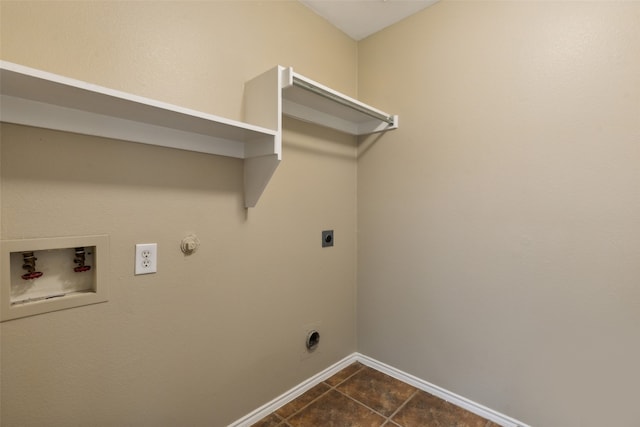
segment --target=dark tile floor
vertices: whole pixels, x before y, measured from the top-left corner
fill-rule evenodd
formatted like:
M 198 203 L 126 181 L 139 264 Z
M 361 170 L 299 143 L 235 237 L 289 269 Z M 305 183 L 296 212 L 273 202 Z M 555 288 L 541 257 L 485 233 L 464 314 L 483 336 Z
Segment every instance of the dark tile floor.
M 369 367 L 356 362 L 337 373 L 271 414 L 256 423 L 251 427 L 381 427 L 498 427 L 494 423 Z

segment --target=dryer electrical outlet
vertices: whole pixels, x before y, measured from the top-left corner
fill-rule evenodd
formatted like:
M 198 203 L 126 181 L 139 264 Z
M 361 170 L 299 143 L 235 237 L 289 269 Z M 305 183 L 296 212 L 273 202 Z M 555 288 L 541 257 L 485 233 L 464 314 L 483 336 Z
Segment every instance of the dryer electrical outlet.
M 135 263 L 135 275 L 149 274 L 157 272 L 157 243 L 150 243 L 148 244 L 136 244 Z

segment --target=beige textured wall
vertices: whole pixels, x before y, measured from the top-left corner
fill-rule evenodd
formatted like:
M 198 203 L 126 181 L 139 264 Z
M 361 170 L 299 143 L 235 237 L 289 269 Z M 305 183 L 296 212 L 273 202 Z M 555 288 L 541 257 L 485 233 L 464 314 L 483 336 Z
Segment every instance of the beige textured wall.
M 535 426 L 640 426 L 637 388 L 640 373 L 640 149 L 640 2 L 484 2 L 444 1 L 359 43 L 359 98 L 400 115 L 400 127 L 380 142 L 364 141 L 358 164 L 358 345 L 359 351 Z
M 291 120 L 284 120 L 284 160 L 255 209 L 243 209 L 241 160 L 5 124 L 1 128 L 2 239 L 11 239 L 94 234 L 110 234 L 109 302 L 1 323 L 1 425 L 6 426 L 220 426 L 228 424 L 355 350 L 355 289 L 356 151 L 354 138 Z M 356 43 L 296 2 L 1 2 L 2 59 L 234 119 L 241 119 L 243 82 L 278 64 L 294 66 L 297 71 L 347 93 L 356 95 Z M 154 275 L 133 277 L 134 244 L 155 241 L 159 246 L 159 272 Z M 305 324 L 321 321 L 322 346 L 312 357 L 302 360 Z M 203 244 L 195 256 L 184 257 L 178 248 L 182 236 L 194 232 Z M 323 250 L 320 245 L 321 229 L 335 228 L 336 247 Z

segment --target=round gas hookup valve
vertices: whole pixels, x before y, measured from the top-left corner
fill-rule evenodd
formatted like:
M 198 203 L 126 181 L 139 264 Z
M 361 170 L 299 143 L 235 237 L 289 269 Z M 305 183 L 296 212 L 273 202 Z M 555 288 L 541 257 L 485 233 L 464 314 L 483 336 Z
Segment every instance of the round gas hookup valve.
M 318 347 L 320 339 L 320 335 L 318 331 L 314 330 L 312 330 L 307 334 L 306 343 L 306 347 L 308 351 L 313 351 Z
M 185 255 L 191 255 L 196 252 L 200 245 L 199 239 L 194 235 L 189 235 L 182 239 L 180 247 L 182 251 Z

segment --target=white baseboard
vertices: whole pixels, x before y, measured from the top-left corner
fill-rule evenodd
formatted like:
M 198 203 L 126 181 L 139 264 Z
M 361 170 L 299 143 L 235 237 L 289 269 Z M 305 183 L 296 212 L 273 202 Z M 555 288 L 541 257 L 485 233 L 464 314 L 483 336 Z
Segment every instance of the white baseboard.
M 248 427 L 275 411 L 341 370 L 358 360 L 357 353 L 353 353 L 319 373 L 301 383 L 264 405 L 229 425 L 228 427 Z
M 404 382 L 455 405 L 489 420 L 504 427 L 531 427 L 526 424 L 458 395 L 428 382 L 371 358 L 361 354 L 357 353 L 356 360 L 363 364 Z
M 356 361 L 375 369 L 462 408 L 485 418 L 504 427 L 531 427 L 521 422 L 442 388 L 359 353 L 353 353 L 319 373 L 308 379 L 264 405 L 229 425 L 228 427 L 248 427 L 275 411 L 333 375 Z

